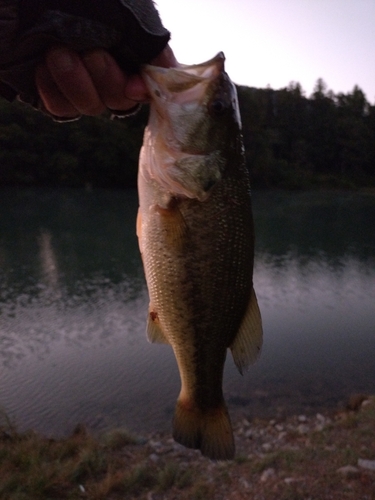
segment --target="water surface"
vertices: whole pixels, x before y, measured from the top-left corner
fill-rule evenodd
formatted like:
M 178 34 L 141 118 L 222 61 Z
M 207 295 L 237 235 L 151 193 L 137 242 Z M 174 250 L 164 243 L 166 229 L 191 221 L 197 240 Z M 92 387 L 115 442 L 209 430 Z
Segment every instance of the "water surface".
M 135 233 L 137 199 L 135 191 L 29 190 L 6 189 L 1 191 L 0 232 L 0 408 L 23 429 L 32 428 L 53 435 L 67 434 L 80 421 L 95 430 L 124 425 L 135 431 L 169 430 L 175 401 L 179 391 L 179 375 L 170 346 L 148 344 L 145 335 L 145 322 L 148 300 Z M 374 392 L 375 370 L 375 198 L 368 195 L 345 193 L 304 193 L 260 192 L 253 195 L 257 242 L 254 280 L 264 324 L 264 344 L 261 359 L 242 377 L 237 373 L 229 353 L 225 373 L 224 391 L 231 413 L 252 416 L 270 416 L 294 412 L 313 412 L 343 404 L 352 392 Z

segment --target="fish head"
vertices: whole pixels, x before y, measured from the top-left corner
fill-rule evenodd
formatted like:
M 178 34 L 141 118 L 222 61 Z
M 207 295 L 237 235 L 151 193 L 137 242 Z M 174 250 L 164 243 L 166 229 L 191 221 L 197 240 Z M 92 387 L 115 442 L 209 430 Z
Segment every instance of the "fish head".
M 202 64 L 188 66 L 182 65 L 175 68 L 164 68 L 146 65 L 143 70 L 143 76 L 151 96 L 148 136 L 149 157 L 147 162 L 150 176 L 158 181 L 172 196 L 194 198 L 203 201 L 207 199 L 212 189 L 222 177 L 226 167 L 228 156 L 238 147 L 241 125 L 236 89 L 224 69 L 224 53 L 220 53 L 212 59 Z

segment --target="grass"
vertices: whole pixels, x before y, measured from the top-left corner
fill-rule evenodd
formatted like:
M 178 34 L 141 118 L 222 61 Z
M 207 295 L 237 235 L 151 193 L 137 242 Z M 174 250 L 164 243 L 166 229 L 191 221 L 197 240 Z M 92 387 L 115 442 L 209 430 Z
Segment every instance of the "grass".
M 165 492 L 172 488 L 182 489 L 190 485 L 193 479 L 192 473 L 171 462 L 158 466 L 147 460 L 148 455 L 144 447 L 137 446 L 138 440 L 126 431 L 119 429 L 103 436 L 99 440 L 95 439 L 80 426 L 69 438 L 57 440 L 42 437 L 33 432 L 19 433 L 11 426 L 0 428 L 0 498 L 10 500 L 40 500 L 88 498 L 92 500 L 102 500 L 110 498 L 131 498 L 151 489 L 161 492 Z M 131 453 L 137 455 L 137 460 L 127 460 L 125 449 L 133 446 Z
M 108 432 L 102 436 L 101 441 L 105 447 L 111 450 L 117 450 L 122 448 L 125 446 L 133 444 L 138 444 L 141 440 L 125 429 L 120 429 L 115 429 Z
M 360 470 L 355 478 L 344 479 L 337 471 L 341 467 L 348 465 L 356 466 L 358 458 L 375 459 L 375 398 L 372 398 L 369 405 L 358 411 L 345 411 L 337 415 L 325 429 L 301 435 L 289 426 L 288 436 L 284 444 L 267 453 L 262 452 L 262 440 L 252 444 L 234 461 L 213 463 L 194 454 L 189 456 L 187 450 L 176 457 L 170 444 L 165 446 L 165 452 L 157 454 L 152 447 L 123 429 L 116 429 L 96 439 L 80 425 L 70 437 L 63 439 L 49 439 L 32 432 L 19 433 L 9 421 L 0 429 L 0 498 L 6 500 L 107 500 L 160 498 L 171 500 L 205 500 L 230 497 L 234 499 L 259 497 L 268 500 L 318 500 L 332 498 L 336 500 L 357 499 L 375 500 L 375 473 Z M 270 440 L 272 435 L 264 436 L 273 429 L 268 423 L 254 422 L 254 427 L 264 439 Z M 267 481 L 261 480 L 262 472 L 272 467 L 275 472 Z M 232 494 L 236 489 L 241 491 L 236 497 Z
M 260 473 L 269 468 L 282 469 L 288 472 L 294 470 L 297 465 L 311 459 L 312 451 L 302 450 L 283 449 L 270 453 L 266 454 L 263 458 L 255 461 L 252 465 L 252 469 L 254 473 Z

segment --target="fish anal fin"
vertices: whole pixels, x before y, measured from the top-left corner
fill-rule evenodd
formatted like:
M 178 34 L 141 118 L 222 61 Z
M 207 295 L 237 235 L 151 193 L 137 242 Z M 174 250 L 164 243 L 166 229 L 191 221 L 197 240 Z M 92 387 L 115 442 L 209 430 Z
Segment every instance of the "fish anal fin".
M 252 289 L 250 300 L 243 319 L 238 332 L 233 342 L 230 347 L 234 361 L 238 369 L 241 374 L 253 363 L 257 360 L 260 354 L 263 340 L 262 321 L 254 289 Z
M 147 322 L 147 334 L 148 340 L 152 343 L 163 343 L 167 344 L 169 343 L 162 330 L 158 316 L 158 315 L 154 308 L 150 304 L 148 317 Z
M 178 399 L 173 422 L 173 438 L 179 443 L 189 448 L 199 449 L 203 455 L 213 460 L 229 460 L 234 458 L 235 450 L 235 446 L 231 424 L 227 409 L 224 402 L 217 408 L 201 410 L 193 404 Z

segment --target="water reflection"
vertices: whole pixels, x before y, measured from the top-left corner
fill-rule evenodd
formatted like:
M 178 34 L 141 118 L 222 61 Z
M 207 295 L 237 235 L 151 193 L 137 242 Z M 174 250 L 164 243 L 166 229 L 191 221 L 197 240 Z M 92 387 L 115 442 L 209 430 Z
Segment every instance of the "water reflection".
M 256 213 L 256 224 L 257 246 L 258 251 L 264 254 L 268 254 L 275 263 L 279 257 L 281 265 L 291 255 L 298 259 L 302 263 L 311 259 L 329 262 L 333 266 L 341 266 L 340 261 L 349 256 L 354 257 L 360 261 L 374 264 L 375 232 L 371 229 L 375 224 L 374 196 L 348 193 L 317 192 L 313 193 L 292 193 L 277 192 L 273 193 L 255 193 L 254 202 Z
M 41 281 L 57 299 L 60 296 L 58 284 L 59 280 L 59 274 L 57 260 L 56 255 L 51 242 L 52 236 L 49 231 L 42 230 L 38 241 L 40 250 L 39 252 L 41 265 L 41 270 L 42 272 Z
M 117 425 L 126 425 L 135 430 L 169 429 L 175 400 L 179 389 L 179 375 L 170 347 L 148 344 L 145 335 L 145 317 L 148 301 L 134 228 L 137 206 L 136 192 L 7 190 L 2 193 L 0 218 L 0 406 L 24 428 L 31 427 L 52 434 L 66 433 L 81 420 L 96 429 Z M 336 405 L 352 392 L 373 392 L 375 376 L 374 317 L 375 285 L 375 199 L 369 196 L 323 193 L 255 193 L 254 201 L 257 247 L 254 279 L 264 322 L 265 340 L 261 360 L 243 377 L 239 376 L 229 355 L 225 373 L 225 390 L 231 413 L 244 412 L 249 416 L 298 411 L 316 411 L 323 405 Z

